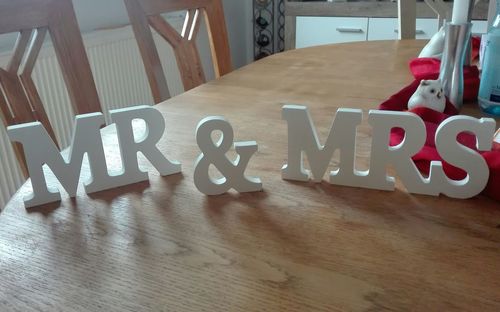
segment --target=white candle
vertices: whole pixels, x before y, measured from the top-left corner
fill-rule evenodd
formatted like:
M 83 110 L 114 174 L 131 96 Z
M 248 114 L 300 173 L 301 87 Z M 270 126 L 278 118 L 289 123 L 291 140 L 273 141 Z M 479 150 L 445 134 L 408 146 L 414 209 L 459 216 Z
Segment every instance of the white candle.
M 451 23 L 454 24 L 464 24 L 468 22 L 468 17 L 469 9 L 470 5 L 472 5 L 470 0 L 454 0 L 453 9 L 452 19 Z

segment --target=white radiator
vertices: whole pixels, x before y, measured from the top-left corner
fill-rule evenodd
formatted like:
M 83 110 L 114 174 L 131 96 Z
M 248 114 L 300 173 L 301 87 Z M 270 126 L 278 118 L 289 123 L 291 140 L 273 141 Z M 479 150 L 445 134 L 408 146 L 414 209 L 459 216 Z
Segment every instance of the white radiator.
M 127 26 L 122 28 L 110 30 L 98 31 L 84 35 L 84 42 L 106 120 L 109 120 L 108 110 L 142 104 L 153 104 L 152 96 L 138 48 L 131 27 Z M 59 66 L 52 47 L 48 44 L 40 53 L 34 72 L 33 77 L 58 140 L 61 146 L 66 147 L 70 144 L 74 116 Z M 19 169 L 4 127 L 0 122 L 0 210 L 24 181 Z M 164 40 L 154 33 L 158 49 L 167 79 L 171 95 L 174 96 L 183 92 L 183 87 L 172 50 Z M 206 30 L 202 27 L 198 40 L 198 44 L 207 79 L 212 79 L 214 75 L 211 65 L 211 59 Z M 182 29 L 183 23 L 183 15 L 168 17 L 169 22 L 177 29 Z M 6 54 L 0 54 L 0 66 L 5 66 L 10 56 Z

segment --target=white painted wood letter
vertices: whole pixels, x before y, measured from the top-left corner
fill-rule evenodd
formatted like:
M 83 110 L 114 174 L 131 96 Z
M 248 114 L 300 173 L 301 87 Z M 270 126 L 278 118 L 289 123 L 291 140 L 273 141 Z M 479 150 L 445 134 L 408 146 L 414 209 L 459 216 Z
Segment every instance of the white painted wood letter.
M 258 146 L 255 141 L 235 142 L 234 146 L 238 156 L 236 160 L 232 161 L 227 158 L 226 154 L 233 144 L 234 136 L 233 129 L 229 122 L 222 117 L 215 116 L 204 118 L 198 125 L 196 131 L 196 139 L 199 147 L 202 153 L 195 162 L 194 181 L 195 185 L 199 191 L 207 195 L 220 195 L 232 188 L 239 192 L 254 192 L 262 190 L 262 183 L 260 179 L 256 177 L 249 177 L 245 176 L 245 171 L 250 159 L 258 150 Z M 224 176 L 222 178 L 216 179 L 210 177 L 209 170 L 211 164 Z M 218 142 L 214 142 L 212 138 L 212 133 L 216 131 L 220 131 L 222 135 Z
M 112 120 L 116 122 L 117 130 L 124 170 L 116 175 L 110 175 L 107 168 L 100 129 L 105 123 L 104 116 L 100 113 L 94 113 L 76 116 L 74 133 L 68 159 L 64 158 L 42 125 L 38 122 L 24 124 L 8 127 L 8 134 L 11 141 L 20 142 L 23 146 L 28 169 L 32 184 L 33 192 L 31 197 L 24 200 L 27 208 L 61 200 L 61 196 L 58 189 L 50 189 L 48 188 L 42 165 L 46 164 L 53 172 L 70 197 L 76 196 L 84 154 L 87 154 L 90 168 L 90 178 L 84 183 L 86 192 L 91 193 L 134 183 L 148 179 L 148 174 L 139 170 L 138 166 L 137 153 L 141 152 L 162 175 L 166 175 L 181 172 L 180 164 L 167 160 L 158 149 L 156 145 L 163 135 L 165 124 L 163 117 L 155 108 L 147 106 L 140 106 L 111 111 Z M 135 140 L 132 125 L 133 119 L 141 119 L 145 121 L 147 130 L 142 138 Z
M 159 172 L 163 176 L 179 173 L 181 172 L 181 164 L 176 161 L 170 161 L 159 150 L 156 145 L 163 136 L 165 129 L 165 121 L 160 112 L 153 107 L 144 105 L 127 108 L 114 110 L 110 111 L 112 122 L 116 123 L 117 132 L 123 166 L 123 171 L 120 176 L 123 183 L 130 184 L 142 181 L 148 180 L 148 173 L 140 170 L 138 163 L 137 153 L 141 152 Z M 135 140 L 132 123 L 134 119 L 139 119 L 144 121 L 146 126 L 146 130 L 143 136 Z
M 90 193 L 109 188 L 108 185 L 113 184 L 113 178 L 108 175 L 100 132 L 100 127 L 105 124 L 104 116 L 100 113 L 93 113 L 76 116 L 74 133 L 68 160 L 64 159 L 41 123 L 37 122 L 23 124 L 8 127 L 8 134 L 11 141 L 22 143 L 33 190 L 32 198 L 25 198 L 25 206 L 28 208 L 61 200 L 59 191 L 55 189 L 48 190 L 42 166 L 47 164 L 61 183 L 64 188 L 71 197 L 76 196 L 81 168 L 84 154 L 88 154 L 91 176 L 85 183 L 86 192 Z
M 432 195 L 438 195 L 438 188 L 432 186 L 430 180 L 421 175 L 412 158 L 417 153 L 421 150 L 425 143 L 426 139 L 426 130 L 424 122 L 418 115 L 407 112 L 386 111 L 372 110 L 369 113 L 368 123 L 373 127 L 372 144 L 370 160 L 370 169 L 366 178 L 360 186 L 368 188 L 384 190 L 394 190 L 395 186 L 395 177 L 387 175 L 387 169 L 388 165 L 394 166 L 398 175 L 409 192 L 414 193 Z M 403 140 L 398 146 L 390 146 L 390 138 L 391 130 L 395 128 L 401 128 L 406 132 Z
M 283 105 L 282 115 L 288 124 L 288 163 L 282 167 L 282 178 L 287 180 L 306 181 L 312 178 L 314 182 L 321 182 L 330 162 L 335 150 L 340 148 L 340 160 L 339 169 L 330 173 L 330 182 L 335 184 L 353 186 L 358 185 L 363 177 L 363 173 L 356 170 L 354 162 L 355 158 L 356 129 L 362 120 L 362 110 L 358 109 L 350 109 L 342 108 L 338 110 L 333 121 L 329 135 L 324 146 L 320 144 L 313 122 L 309 113 L 307 107 L 295 105 Z M 305 170 L 303 164 L 305 154 L 309 162 L 310 170 Z
M 438 152 L 444 161 L 467 172 L 467 177 L 460 181 L 451 180 L 446 175 L 443 170 L 441 162 L 433 162 L 431 165 L 430 176 L 434 185 L 439 187 L 440 192 L 450 197 L 462 199 L 470 198 L 477 195 L 483 191 L 487 184 L 489 176 L 489 169 L 487 164 L 483 157 L 477 152 L 457 142 L 457 135 L 463 132 L 470 132 L 476 136 L 476 148 L 480 151 L 489 151 L 492 147 L 496 124 L 494 120 L 490 118 L 484 118 L 478 119 L 468 116 L 459 115 L 451 117 L 442 122 L 437 130 L 435 139 Z

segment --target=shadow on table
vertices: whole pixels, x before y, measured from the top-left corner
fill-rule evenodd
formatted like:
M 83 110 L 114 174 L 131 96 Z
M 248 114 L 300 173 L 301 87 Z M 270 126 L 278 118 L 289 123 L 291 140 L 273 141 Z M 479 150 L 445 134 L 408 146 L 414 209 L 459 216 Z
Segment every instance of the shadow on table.
M 132 197 L 140 197 L 148 190 L 159 187 L 155 184 L 160 184 L 161 187 L 167 187 L 170 189 L 175 189 L 175 186 L 178 185 L 183 178 L 183 174 L 181 174 L 164 177 L 150 177 L 156 179 L 153 183 L 149 180 L 98 192 L 89 194 L 84 194 L 82 190 L 78 194 L 76 198 L 64 198 L 64 191 L 63 194 L 63 200 L 27 209 L 28 214 L 36 213 L 48 217 L 57 210 L 67 208 L 72 209 L 76 209 L 80 208 L 81 202 L 86 205 L 90 203 L 93 207 L 99 204 L 109 207 L 118 199 L 125 196 Z M 91 202 L 87 199 L 92 199 L 92 204 Z
M 371 189 L 334 185 L 324 181 L 321 183 L 307 182 L 285 181 L 287 183 L 309 189 L 311 192 L 315 192 L 322 196 L 327 197 L 332 209 L 351 211 L 356 211 L 360 213 L 374 215 L 381 217 L 388 217 L 393 220 L 402 214 L 410 212 L 416 208 L 420 209 L 428 207 L 437 202 L 444 200 L 444 197 L 436 197 L 410 194 L 403 190 L 397 188 L 393 191 L 386 191 Z
M 453 199 L 444 195 L 434 196 L 411 194 L 399 186 L 393 191 L 385 191 L 333 185 L 326 182 L 318 183 L 306 183 L 287 181 L 288 183 L 306 188 L 317 194 L 326 198 L 330 205 L 329 209 L 335 210 L 352 222 L 388 229 L 395 229 L 415 235 L 432 236 L 429 228 L 434 226 L 460 230 L 465 232 L 472 233 L 477 236 L 487 236 L 485 230 L 498 224 L 490 220 L 496 216 L 496 204 L 493 200 L 483 201 L 483 205 L 471 209 L 471 202 L 478 198 L 464 199 Z M 485 195 L 477 195 L 479 199 Z M 477 226 L 481 224 L 482 228 Z
M 322 217 L 324 222 L 332 219 L 332 229 L 339 225 L 344 226 L 366 226 L 377 228 L 397 229 L 405 232 L 411 228 L 416 228 L 419 235 L 428 235 L 422 229 L 432 224 L 452 227 L 456 224 L 465 221 L 456 215 L 472 214 L 469 201 L 451 199 L 444 196 L 437 197 L 409 194 L 403 189 L 397 188 L 393 191 L 384 191 L 332 185 L 326 182 L 319 183 L 307 182 L 282 181 L 283 185 L 282 190 L 276 190 L 276 185 L 269 188 L 269 193 L 229 194 L 213 197 L 207 197 L 204 201 L 204 210 L 208 220 L 215 227 L 226 232 L 227 239 L 232 239 L 233 233 L 226 229 L 231 228 L 235 231 L 248 231 L 261 239 L 275 240 L 294 248 L 308 249 L 308 240 L 302 236 L 293 234 L 297 227 L 308 227 L 300 222 L 302 216 L 305 223 Z M 288 208 L 292 217 L 286 215 Z M 313 226 L 307 231 L 315 231 Z M 297 196 L 299 191 L 302 196 Z M 318 215 L 314 216 L 316 210 Z
M 287 224 L 283 222 L 284 218 L 274 215 L 272 210 L 275 208 L 280 208 L 276 202 L 269 199 L 276 194 L 267 193 L 265 192 L 245 193 L 229 193 L 218 196 L 207 196 L 204 200 L 203 206 L 207 221 L 224 234 L 224 238 L 236 246 L 242 244 L 238 236 L 248 239 L 247 244 L 252 240 L 256 242 L 263 239 L 275 241 L 282 246 L 290 246 L 303 251 L 307 249 L 307 244 L 298 237 L 294 235 L 290 235 L 290 230 Z
M 90 199 L 102 202 L 109 206 L 112 204 L 115 199 L 125 195 L 134 195 L 141 196 L 151 185 L 149 180 L 141 182 L 103 191 L 90 194 L 87 195 Z

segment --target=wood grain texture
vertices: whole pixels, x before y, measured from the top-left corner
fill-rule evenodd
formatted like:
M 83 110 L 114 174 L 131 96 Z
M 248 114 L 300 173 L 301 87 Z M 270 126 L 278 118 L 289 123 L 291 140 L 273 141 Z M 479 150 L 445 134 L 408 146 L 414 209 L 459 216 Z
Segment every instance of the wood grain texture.
M 183 37 L 166 21 L 160 15 L 150 16 L 149 19 L 150 25 L 172 46 L 181 78 L 185 91 L 190 90 L 206 82 L 206 81 L 199 53 L 195 40 L 189 40 L 188 37 L 192 28 L 194 33 L 199 27 L 199 19 L 195 22 L 197 25 L 193 24 L 192 14 L 188 14 L 186 24 L 187 25 L 186 32 Z
M 48 27 L 41 27 L 36 29 L 35 30 L 31 44 L 28 49 L 26 59 L 23 70 L 23 75 L 27 76 L 31 76 L 38 57 L 40 51 L 43 45 L 46 35 L 48 31 Z
M 21 199 L 30 193 L 29 183 L 22 187 L 0 215 L 0 311 L 45 311 L 251 311 L 498 311 L 500 307 L 500 282 L 498 266 L 500 262 L 500 204 L 482 196 L 468 200 L 409 195 L 398 181 L 395 193 L 321 184 L 288 182 L 281 179 L 280 170 L 287 157 L 287 124 L 281 118 L 282 104 L 289 103 L 308 105 L 321 141 L 325 140 L 338 107 L 361 108 L 366 113 L 412 80 L 407 67 L 408 60 L 417 55 L 426 42 L 404 40 L 334 45 L 295 50 L 271 56 L 156 106 L 166 119 L 167 130 L 158 148 L 168 157 L 183 161 L 183 174 L 161 178 L 153 170 L 150 181 L 86 196 L 81 190 L 73 201 L 64 196 L 61 203 L 44 206 L 27 213 Z M 260 150 L 250 161 L 247 173 L 262 177 L 265 191 L 252 194 L 230 194 L 209 198 L 196 190 L 193 183 L 193 164 L 200 152 L 195 142 L 195 126 L 207 115 L 223 115 L 233 124 L 236 140 L 257 140 Z M 365 169 L 369 159 L 371 130 L 365 121 L 359 128 L 357 159 L 360 170 Z M 119 154 L 113 125 L 103 129 L 105 147 L 112 168 L 119 167 Z M 478 115 L 477 105 L 469 105 L 465 110 Z M 338 159 L 336 155 L 331 164 L 333 169 Z M 150 168 L 146 161 L 140 161 L 145 168 Z
M 32 78 L 32 74 L 40 51 L 42 47 L 46 35 L 48 31 L 48 27 L 42 27 L 35 30 L 33 39 L 28 49 L 24 67 L 19 77 L 32 110 L 32 118 L 42 123 L 52 139 L 56 144 L 58 146 L 57 140 L 49 119 L 35 84 Z M 23 168 L 25 165 L 23 160 L 23 162 Z M 25 174 L 26 178 L 27 174 Z
M 203 18 L 206 23 L 211 51 L 215 77 L 218 78 L 232 71 L 232 65 L 224 14 L 221 0 L 124 0 L 141 53 L 155 103 L 158 103 L 170 97 L 166 80 L 152 35 L 149 26 L 153 27 L 172 47 L 174 52 L 184 88 L 187 91 L 206 82 L 196 42 L 196 37 L 200 26 L 200 22 Z M 179 34 L 160 14 L 181 10 L 187 10 L 186 20 L 187 30 L 185 34 Z
M 55 50 L 74 112 L 80 114 L 101 111 L 100 104 L 96 88 L 79 29 L 77 23 L 71 0 L 0 0 L 0 34 L 15 31 L 20 33 L 10 60 L 6 70 L 0 68 L 0 86 L 3 90 L 0 97 L 5 97 L 0 103 L 0 111 L 5 126 L 28 122 L 40 121 L 57 145 L 57 140 L 31 75 L 47 32 L 50 32 Z M 16 155 L 25 176 L 27 177 L 25 161 L 19 146 L 15 146 Z M 12 18 L 16 16 L 19 20 Z
M 31 29 L 29 30 L 24 29 L 19 32 L 13 51 L 11 59 L 6 69 L 9 73 L 17 74 L 26 49 L 29 43 L 32 32 Z
M 286 16 L 285 19 L 285 50 L 291 50 L 296 48 L 296 25 L 297 17 L 295 16 Z
M 415 39 L 416 33 L 416 2 L 413 0 L 398 0 L 397 5 L 398 3 L 398 26 L 399 30 L 398 35 L 398 39 Z
M 54 0 L 51 18 L 48 25 L 52 41 L 55 51 L 73 108 L 76 114 L 82 114 L 96 112 L 100 112 L 101 108 L 99 98 L 86 52 L 77 22 L 75 13 L 73 7 L 72 1 L 68 0 Z
M 156 48 L 153 36 L 149 28 L 149 22 L 147 16 L 143 13 L 142 8 L 136 0 L 124 0 L 134 33 L 139 48 L 154 100 L 157 103 L 170 98 L 170 93 L 168 87 L 166 78 L 160 60 L 158 52 Z
M 232 71 L 232 66 L 231 55 L 229 46 L 227 29 L 225 19 L 223 8 L 221 0 L 216 0 L 211 2 L 211 4 L 204 7 L 204 16 L 207 24 L 208 34 L 210 41 L 210 46 L 212 55 L 212 59 L 214 63 L 214 68 L 216 79 Z
M 12 119 L 15 124 L 25 123 L 34 121 L 32 109 L 30 105 L 22 84 L 17 73 L 13 74 L 4 70 L 5 69 L 0 68 L 0 84 L 4 90 L 4 94 L 8 102 L 9 107 L 12 114 Z M 9 109 L 5 109 L 4 108 L 3 112 L 8 113 Z

